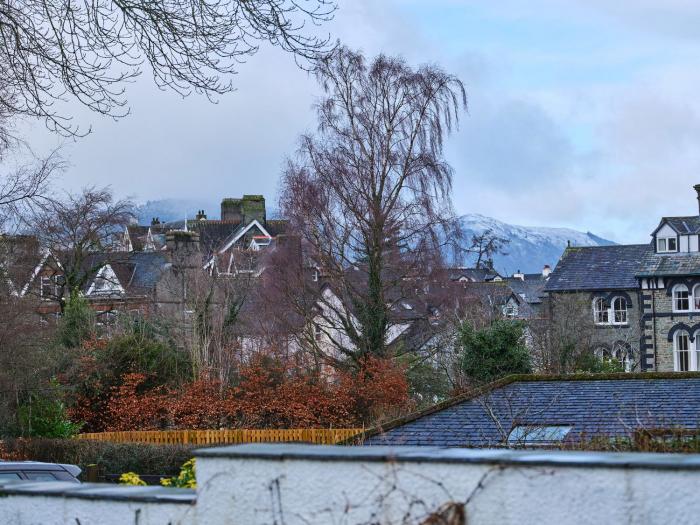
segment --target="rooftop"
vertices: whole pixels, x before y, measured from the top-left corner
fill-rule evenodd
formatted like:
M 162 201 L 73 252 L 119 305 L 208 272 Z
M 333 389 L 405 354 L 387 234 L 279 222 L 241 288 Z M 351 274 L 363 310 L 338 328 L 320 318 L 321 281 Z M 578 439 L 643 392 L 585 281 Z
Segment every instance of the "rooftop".
M 512 376 L 395 421 L 366 433 L 365 445 L 393 445 L 473 447 L 503 446 L 507 443 L 512 431 L 518 427 L 530 429 L 540 428 L 567 429 L 562 439 L 564 443 L 577 441 L 598 435 L 609 437 L 630 437 L 634 431 L 645 429 L 700 429 L 700 373 L 632 374 L 553 376 Z
M 636 289 L 638 285 L 635 277 L 642 259 L 653 255 L 653 250 L 650 244 L 639 244 L 637 245 L 620 245 L 585 247 L 571 247 L 566 249 L 544 288 L 544 292 L 560 291 L 601 290 L 624 289 Z

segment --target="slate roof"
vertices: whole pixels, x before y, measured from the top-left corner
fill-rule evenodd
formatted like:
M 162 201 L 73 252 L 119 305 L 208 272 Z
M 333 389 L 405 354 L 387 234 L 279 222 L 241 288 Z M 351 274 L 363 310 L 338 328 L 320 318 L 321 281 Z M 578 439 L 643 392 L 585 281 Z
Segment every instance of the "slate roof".
M 660 226 L 664 224 L 664 222 L 668 223 L 674 230 L 681 234 L 695 234 L 700 233 L 700 216 L 696 215 L 695 216 L 675 217 L 664 217 L 661 219 Z
M 585 247 L 571 247 L 566 249 L 555 269 L 550 275 L 549 279 L 544 289 L 545 292 L 558 291 L 598 290 L 619 289 L 636 289 L 638 284 L 635 278 L 643 258 L 653 254 L 653 250 L 650 244 L 641 244 L 637 245 L 620 245 Z
M 532 380 L 534 376 L 524 376 L 473 397 L 459 398 L 443 404 L 444 408 L 422 415 L 409 416 L 403 424 L 391 423 L 385 426 L 385 433 L 370 431 L 364 445 L 397 445 L 479 447 L 503 445 L 513 426 L 564 425 L 573 427 L 565 441 L 572 442 L 598 435 L 621 437 L 629 436 L 634 430 L 658 428 L 673 429 L 700 429 L 700 375 L 660 374 L 656 377 L 627 373 L 626 377 L 602 378 L 598 377 L 564 379 L 560 378 Z
M 649 276 L 700 275 L 700 253 L 689 253 L 685 252 L 668 254 L 657 254 L 650 250 L 641 260 L 635 276 L 642 277 Z
M 539 304 L 542 302 L 542 298 L 547 281 L 541 274 L 525 274 L 524 280 L 512 277 L 504 279 L 508 285 L 514 292 L 525 300 L 529 304 Z

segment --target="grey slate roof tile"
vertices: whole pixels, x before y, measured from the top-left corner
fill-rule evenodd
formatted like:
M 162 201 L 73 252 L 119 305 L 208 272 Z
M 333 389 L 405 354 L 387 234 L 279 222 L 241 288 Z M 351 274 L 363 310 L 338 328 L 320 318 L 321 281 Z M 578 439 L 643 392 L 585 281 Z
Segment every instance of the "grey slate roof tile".
M 672 217 L 663 217 L 660 224 L 667 223 L 680 234 L 695 234 L 700 233 L 700 216 L 694 216 Z
M 552 380 L 520 381 L 509 384 L 483 395 L 463 401 L 368 438 L 365 445 L 414 445 L 461 446 L 480 447 L 502 445 L 514 425 L 569 425 L 573 427 L 567 439 L 572 441 L 596 435 L 623 437 L 640 428 L 675 428 L 700 429 L 700 377 L 680 378 Z
M 641 244 L 637 245 L 620 245 L 567 248 L 544 288 L 545 292 L 560 291 L 598 290 L 619 289 L 636 289 L 638 285 L 635 277 L 643 258 L 653 254 L 653 250 L 650 244 Z
M 700 275 L 700 253 L 685 253 L 659 254 L 649 251 L 641 260 L 636 275 L 640 277 L 656 275 L 657 276 L 684 275 Z

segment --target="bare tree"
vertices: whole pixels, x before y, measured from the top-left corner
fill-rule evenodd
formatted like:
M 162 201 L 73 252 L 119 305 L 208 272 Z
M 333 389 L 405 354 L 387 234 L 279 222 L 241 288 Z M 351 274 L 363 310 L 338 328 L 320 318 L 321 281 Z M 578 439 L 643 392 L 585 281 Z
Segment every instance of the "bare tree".
M 93 2 L 75 2 L 68 0 L 1 0 L 0 5 L 0 113 L 45 118 L 50 128 L 69 135 L 78 133 L 78 129 L 61 109 L 59 104 L 73 98 L 96 112 L 117 118 L 128 113 L 124 85 L 141 73 L 144 66 L 151 71 L 158 87 L 173 89 L 184 96 L 194 91 L 210 97 L 231 91 L 233 87 L 227 77 L 235 73 L 239 63 L 257 51 L 261 43 L 268 42 L 304 59 L 313 59 L 328 50 L 329 38 L 316 37 L 306 26 L 319 24 L 330 19 L 336 7 L 334 0 L 215 0 L 208 2 L 193 0 L 176 0 L 165 2 L 108 0 Z
M 104 265 L 105 261 L 99 254 L 109 246 L 116 231 L 121 231 L 133 218 L 133 204 L 127 200 L 114 200 L 111 190 L 88 187 L 78 194 L 68 194 L 63 200 L 55 199 L 51 200 L 35 211 L 31 218 L 32 229 L 42 247 L 50 252 L 50 258 L 46 262 L 51 265 L 55 275 L 60 277 L 55 283 L 54 300 L 58 302 L 62 311 L 70 294 L 82 291 L 85 285 L 93 279 Z
M 471 254 L 475 257 L 474 267 L 477 268 L 493 269 L 494 265 L 493 259 L 494 255 L 507 255 L 506 248 L 510 240 L 499 236 L 494 233 L 492 229 L 487 229 L 480 234 L 474 234 L 471 239 L 471 244 L 467 252 Z
M 14 167 L 7 167 L 3 169 L 0 163 L 0 231 L 19 225 L 21 217 L 25 216 L 33 205 L 48 203 L 48 185 L 51 179 L 55 174 L 63 169 L 64 165 L 56 150 L 47 156 L 30 163 L 20 164 Z M 0 150 L 0 161 L 4 157 Z
M 441 238 L 453 218 L 450 199 L 452 170 L 442 157 L 443 137 L 456 125 L 461 107 L 467 104 L 462 82 L 434 66 L 410 67 L 402 59 L 380 56 L 368 63 L 363 55 L 341 47 L 316 67 L 315 74 L 326 94 L 317 106 L 319 125 L 317 134 L 303 136 L 297 158 L 290 161 L 282 179 L 281 208 L 291 222 L 293 230 L 300 233 L 307 258 L 314 261 L 334 291 L 333 295 L 320 295 L 320 323 L 327 339 L 332 339 L 336 360 L 356 360 L 365 355 L 385 356 L 387 332 L 396 324 L 392 316 L 396 306 L 416 287 L 412 280 L 427 273 L 427 269 L 439 259 Z

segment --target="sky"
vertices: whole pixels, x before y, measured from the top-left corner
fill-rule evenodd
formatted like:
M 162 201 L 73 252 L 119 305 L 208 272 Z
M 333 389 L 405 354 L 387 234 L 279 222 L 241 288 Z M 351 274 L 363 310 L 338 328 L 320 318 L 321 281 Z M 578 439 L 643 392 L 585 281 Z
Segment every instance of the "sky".
M 410 64 L 436 63 L 465 83 L 469 101 L 458 130 L 446 142 L 445 157 L 454 169 L 453 203 L 458 214 L 479 213 L 518 225 L 570 227 L 623 243 L 646 242 L 661 216 L 698 214 L 698 205 L 692 185 L 700 182 L 700 110 L 698 58 L 700 54 L 700 3 L 695 0 L 500 0 L 340 0 L 334 20 L 321 28 L 342 43 L 372 56 L 381 53 L 403 56 Z M 29 140 L 38 152 L 59 146 L 70 165 L 57 183 L 72 192 L 86 185 L 110 186 L 117 195 L 143 201 L 167 198 L 195 199 L 207 204 L 246 193 L 263 194 L 274 204 L 284 159 L 295 152 L 299 135 L 315 128 L 312 105 L 320 95 L 314 81 L 285 52 L 265 46 L 242 66 L 234 80 L 237 90 L 220 98 L 215 105 L 196 94 L 187 98 L 157 89 L 146 74 L 127 87 L 131 115 L 117 121 L 92 114 L 77 104 L 71 107 L 77 123 L 93 126 L 89 136 L 68 142 L 46 131 L 40 122 L 29 126 Z

